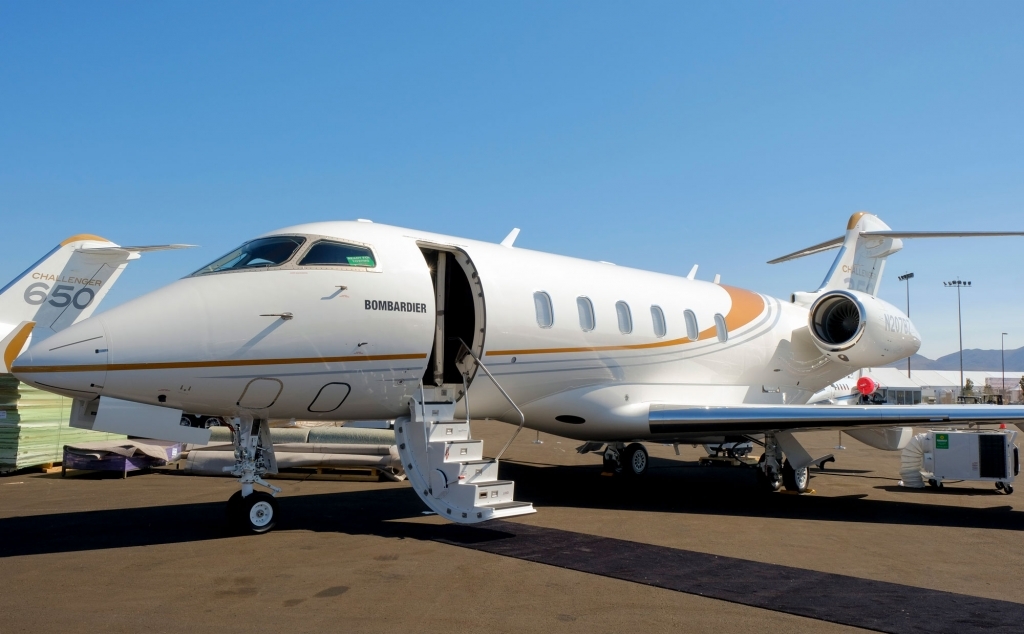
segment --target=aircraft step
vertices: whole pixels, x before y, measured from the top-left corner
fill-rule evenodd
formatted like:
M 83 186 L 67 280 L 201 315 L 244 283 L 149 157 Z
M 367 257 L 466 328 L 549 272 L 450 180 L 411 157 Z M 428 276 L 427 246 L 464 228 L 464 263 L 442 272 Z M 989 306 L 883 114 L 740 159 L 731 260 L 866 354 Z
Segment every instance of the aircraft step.
M 514 501 L 514 481 L 498 479 L 498 460 L 483 458 L 483 441 L 471 439 L 469 422 L 454 420 L 456 390 L 452 388 L 424 388 L 410 401 L 410 415 L 395 420 L 396 442 L 409 480 L 417 494 L 431 510 L 458 523 L 472 523 L 536 512 L 531 503 Z

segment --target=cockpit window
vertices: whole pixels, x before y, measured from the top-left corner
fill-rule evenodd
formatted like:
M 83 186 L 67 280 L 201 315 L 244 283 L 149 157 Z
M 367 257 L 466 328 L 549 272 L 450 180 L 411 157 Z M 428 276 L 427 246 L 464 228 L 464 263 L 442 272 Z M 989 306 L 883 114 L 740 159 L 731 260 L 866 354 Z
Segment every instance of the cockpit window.
M 373 253 L 369 248 L 331 241 L 325 240 L 314 243 L 299 263 L 300 266 L 345 266 L 374 268 L 376 264 Z
M 264 268 L 280 265 L 290 259 L 300 246 L 305 242 L 305 238 L 293 236 L 276 236 L 253 240 L 197 271 L 192 275 L 199 275 L 218 272 Z

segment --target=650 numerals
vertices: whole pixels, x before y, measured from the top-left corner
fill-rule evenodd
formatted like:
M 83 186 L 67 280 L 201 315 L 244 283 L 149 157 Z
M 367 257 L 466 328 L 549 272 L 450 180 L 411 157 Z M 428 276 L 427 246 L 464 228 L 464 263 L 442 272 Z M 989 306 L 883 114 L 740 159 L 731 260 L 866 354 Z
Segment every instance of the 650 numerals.
M 36 282 L 27 287 L 24 296 L 25 301 L 31 305 L 39 305 L 47 301 L 49 296 L 49 304 L 58 308 L 63 308 L 70 305 L 79 310 L 86 308 L 93 300 L 96 294 L 90 287 L 84 287 L 71 294 L 75 290 L 75 286 L 59 284 L 55 286 L 48 296 L 49 285 L 41 282 Z

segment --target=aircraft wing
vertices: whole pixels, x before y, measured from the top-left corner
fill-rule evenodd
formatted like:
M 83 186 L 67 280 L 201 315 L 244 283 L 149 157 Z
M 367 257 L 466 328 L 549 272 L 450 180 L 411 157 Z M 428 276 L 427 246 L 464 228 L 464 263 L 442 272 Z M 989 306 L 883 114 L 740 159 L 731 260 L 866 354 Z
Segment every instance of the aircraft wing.
M 1009 423 L 1024 424 L 1024 406 L 972 405 L 866 405 L 862 406 L 842 405 L 750 405 L 728 406 L 677 406 L 666 404 L 651 404 L 649 415 L 650 432 L 654 434 L 704 433 L 749 434 L 777 431 L 801 431 L 863 427 L 920 426 Z

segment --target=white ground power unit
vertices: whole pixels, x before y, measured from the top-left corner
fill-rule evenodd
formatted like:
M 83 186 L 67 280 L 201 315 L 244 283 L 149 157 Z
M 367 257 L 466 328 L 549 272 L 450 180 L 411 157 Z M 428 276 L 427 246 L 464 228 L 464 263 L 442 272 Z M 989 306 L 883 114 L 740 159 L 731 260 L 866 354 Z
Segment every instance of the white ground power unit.
M 901 471 L 904 487 L 923 487 L 925 479 L 931 487 L 941 488 L 943 481 L 969 481 L 992 482 L 996 488 L 1007 493 L 1013 493 L 1012 484 L 1019 472 L 1019 450 L 1015 443 L 1018 432 L 1005 429 L 995 430 L 932 430 L 915 436 L 904 450 Z

